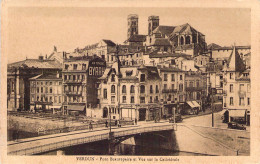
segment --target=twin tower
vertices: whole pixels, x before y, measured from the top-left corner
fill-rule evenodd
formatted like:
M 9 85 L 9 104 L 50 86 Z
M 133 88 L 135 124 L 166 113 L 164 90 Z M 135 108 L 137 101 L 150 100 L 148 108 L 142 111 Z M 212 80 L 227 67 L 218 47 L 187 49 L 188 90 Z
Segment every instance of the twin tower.
M 138 15 L 134 14 L 130 14 L 130 16 L 129 14 L 127 18 L 128 22 L 128 26 L 127 37 L 128 40 L 132 35 L 138 34 Z M 159 16 L 149 16 L 148 19 L 148 35 L 150 35 L 155 28 L 159 26 Z

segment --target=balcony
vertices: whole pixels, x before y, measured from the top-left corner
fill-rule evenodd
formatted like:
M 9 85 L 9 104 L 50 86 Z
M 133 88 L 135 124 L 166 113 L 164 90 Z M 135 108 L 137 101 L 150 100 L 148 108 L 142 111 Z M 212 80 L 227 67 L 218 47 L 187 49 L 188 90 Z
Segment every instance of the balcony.
M 78 95 L 78 96 L 82 95 L 82 91 L 65 91 L 65 94 L 68 95 Z
M 206 88 L 202 87 L 186 87 L 186 91 L 192 91 L 190 92 L 195 91 L 199 91 L 206 90 Z
M 64 83 L 71 84 L 80 84 L 85 80 L 79 79 L 77 80 L 64 80 Z
M 176 93 L 177 91 L 177 89 L 164 89 L 163 88 L 162 93 Z

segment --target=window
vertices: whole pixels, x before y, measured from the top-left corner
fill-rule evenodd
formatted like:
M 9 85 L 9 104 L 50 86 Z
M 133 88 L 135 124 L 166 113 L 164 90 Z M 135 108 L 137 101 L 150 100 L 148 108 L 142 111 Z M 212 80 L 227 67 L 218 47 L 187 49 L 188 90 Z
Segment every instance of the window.
M 244 102 L 244 97 L 240 97 L 239 100 L 239 104 L 240 106 L 244 106 L 245 105 Z
M 233 97 L 230 97 L 230 105 L 233 106 Z
M 104 89 L 103 92 L 103 98 L 106 99 L 107 99 L 107 89 Z
M 230 79 L 233 79 L 233 73 L 230 73 Z
M 179 84 L 179 91 L 183 91 L 183 84 Z
M 173 74 L 171 74 L 171 81 L 175 81 L 175 75 Z
M 153 101 L 153 97 L 151 95 L 150 97 L 150 103 L 154 102 Z
M 73 80 L 76 80 L 76 75 L 73 75 Z
M 150 93 L 153 93 L 153 87 L 154 86 L 150 85 Z
M 247 104 L 250 105 L 250 98 L 247 98 Z
M 131 85 L 130 92 L 131 93 L 135 93 L 135 86 Z
M 59 103 L 61 103 L 61 96 L 59 96 Z
M 54 103 L 57 103 L 57 96 L 55 96 L 54 99 Z
M 50 82 L 50 85 L 52 85 L 52 82 Z
M 39 87 L 37 87 L 37 93 L 39 93 Z
M 115 96 L 111 96 L 111 103 L 115 103 Z
M 158 96 L 155 97 L 155 102 L 159 102 Z
M 50 93 L 52 93 L 52 87 L 50 87 Z
M 115 82 L 115 74 L 112 74 L 111 77 L 111 82 Z
M 230 84 L 230 91 L 232 94 L 233 90 L 233 84 Z
M 180 80 L 182 80 L 182 75 L 180 75 Z
M 171 87 L 172 87 L 173 90 L 174 88 L 174 84 L 173 83 Z
M 65 70 L 68 70 L 69 66 L 68 64 L 65 64 L 65 68 L 64 66 Z
M 145 97 L 140 97 L 140 103 L 145 103 Z
M 77 70 L 77 64 L 73 64 L 73 69 L 76 70 Z
M 45 87 L 45 93 L 48 93 L 48 87 Z
M 122 98 L 122 102 L 125 103 L 126 103 L 126 96 L 123 96 Z
M 112 85 L 111 88 L 111 93 L 115 93 L 115 85 Z
M 193 81 L 190 81 L 189 86 L 189 87 L 193 87 Z
M 52 96 L 50 96 L 49 99 L 50 102 L 54 101 L 52 100 Z
M 145 86 L 143 85 L 140 86 L 140 91 L 141 93 L 145 93 Z
M 41 93 L 43 93 L 43 87 L 41 87 Z
M 196 86 L 199 87 L 199 81 L 197 79 L 196 84 Z
M 82 70 L 86 70 L 86 64 L 82 64 Z
M 168 78 L 167 74 L 164 74 L 164 81 L 167 81 L 167 76 Z
M 145 74 L 141 74 L 141 78 L 140 81 L 143 82 L 145 81 Z
M 159 89 L 157 84 L 156 87 L 156 93 L 159 93 Z
M 179 97 L 179 101 L 182 102 L 183 102 L 183 95 L 180 95 Z
M 122 93 L 126 93 L 126 85 L 123 85 L 122 88 Z
M 132 103 L 136 102 L 134 100 L 134 96 L 131 96 L 131 103 Z
M 164 89 L 167 89 L 167 84 L 164 84 Z

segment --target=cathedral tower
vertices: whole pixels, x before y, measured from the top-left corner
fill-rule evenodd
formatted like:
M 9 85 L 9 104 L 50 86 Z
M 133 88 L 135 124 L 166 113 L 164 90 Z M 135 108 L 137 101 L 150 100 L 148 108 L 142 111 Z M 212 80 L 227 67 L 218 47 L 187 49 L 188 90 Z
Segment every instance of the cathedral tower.
M 132 35 L 137 34 L 138 34 L 138 15 L 134 14 L 129 14 L 127 20 L 128 18 L 128 24 L 127 39 L 129 39 Z
M 148 19 L 148 35 L 151 35 L 152 31 L 157 27 L 159 26 L 159 16 L 149 16 Z

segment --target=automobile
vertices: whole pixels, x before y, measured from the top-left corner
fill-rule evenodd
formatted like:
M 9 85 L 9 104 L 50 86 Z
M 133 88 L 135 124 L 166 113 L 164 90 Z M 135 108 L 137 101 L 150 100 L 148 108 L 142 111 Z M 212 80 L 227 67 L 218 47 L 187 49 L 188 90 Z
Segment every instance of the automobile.
M 236 122 L 228 122 L 228 128 L 234 129 L 245 130 L 246 130 L 246 126 L 245 128 L 244 125 L 242 125 Z
M 175 117 L 175 121 L 176 123 L 181 122 L 182 122 L 183 119 L 182 118 L 180 114 L 176 114 Z M 171 118 L 170 116 L 169 123 L 174 123 L 174 116 L 172 116 Z

